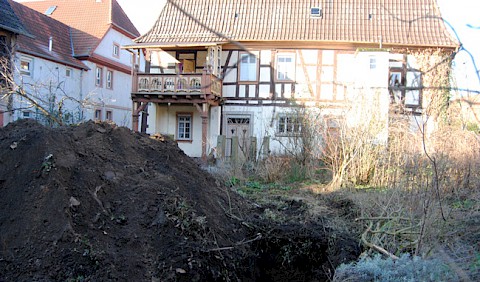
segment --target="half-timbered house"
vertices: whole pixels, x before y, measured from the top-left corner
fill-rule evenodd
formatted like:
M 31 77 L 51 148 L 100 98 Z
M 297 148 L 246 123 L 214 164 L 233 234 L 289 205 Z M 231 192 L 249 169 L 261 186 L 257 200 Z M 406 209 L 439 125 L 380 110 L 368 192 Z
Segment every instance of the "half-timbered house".
M 405 51 L 438 48 L 454 53 L 458 45 L 445 28 L 435 0 L 277 0 L 273 1 L 255 0 L 238 1 L 224 0 L 170 0 L 166 5 L 152 29 L 125 48 L 145 52 L 146 69 L 135 69 L 132 96 L 134 105 L 133 128 L 146 132 L 172 135 L 186 153 L 192 156 L 205 157 L 216 144 L 219 136 L 225 136 L 227 144 L 232 136 L 237 136 L 241 140 L 249 140 L 254 136 L 258 141 L 253 143 L 253 151 L 259 152 L 265 137 L 270 137 L 269 151 L 282 151 L 282 139 L 289 139 L 301 130 L 297 119 L 291 116 L 292 109 L 299 105 L 320 109 L 323 117 L 343 115 L 345 103 L 367 97 L 365 104 L 375 105 L 376 111 L 387 117 L 392 106 L 401 108 L 403 112 L 420 113 L 422 108 L 421 74 L 415 67 L 415 60 Z

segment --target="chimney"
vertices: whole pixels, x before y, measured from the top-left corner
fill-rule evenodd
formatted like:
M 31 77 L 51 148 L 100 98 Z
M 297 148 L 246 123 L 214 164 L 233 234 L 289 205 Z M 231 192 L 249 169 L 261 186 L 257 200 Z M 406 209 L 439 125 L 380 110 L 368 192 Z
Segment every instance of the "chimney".
M 49 38 L 49 52 L 52 52 L 53 46 L 53 38 L 51 35 Z

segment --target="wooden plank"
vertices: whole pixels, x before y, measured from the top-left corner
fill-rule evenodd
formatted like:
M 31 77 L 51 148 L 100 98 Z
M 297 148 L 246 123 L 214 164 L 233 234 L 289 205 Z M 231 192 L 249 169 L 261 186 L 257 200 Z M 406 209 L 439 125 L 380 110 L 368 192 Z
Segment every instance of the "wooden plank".
M 233 52 L 231 49 L 229 52 L 228 50 L 228 53 L 225 64 L 224 64 L 222 73 L 222 77 L 224 77 L 227 69 L 229 65 L 230 60 Z

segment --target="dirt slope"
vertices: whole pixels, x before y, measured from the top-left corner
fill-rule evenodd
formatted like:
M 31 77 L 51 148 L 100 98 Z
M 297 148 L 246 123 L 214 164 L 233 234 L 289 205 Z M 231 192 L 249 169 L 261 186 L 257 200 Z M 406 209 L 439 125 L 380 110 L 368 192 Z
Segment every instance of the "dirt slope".
M 251 205 L 242 198 L 221 185 L 181 151 L 174 142 L 161 138 L 153 139 L 124 128 L 90 122 L 78 126 L 53 129 L 43 127 L 33 121 L 22 120 L 0 130 L 0 281 L 189 281 L 240 280 L 244 281 L 290 279 L 281 273 L 288 273 L 295 280 L 313 280 L 305 275 L 317 275 L 315 271 L 328 263 L 329 268 L 335 267 L 327 260 L 330 253 L 336 259 L 333 264 L 346 260 L 337 256 L 350 238 L 346 237 L 341 246 L 331 247 L 323 226 L 294 223 L 284 226 L 269 222 L 258 223 L 256 212 L 261 213 L 262 209 Z M 281 250 L 293 251 L 304 245 L 313 247 L 292 257 L 292 269 Z M 348 248 L 349 259 L 354 259 L 355 255 L 353 238 Z M 310 258 L 313 266 L 305 267 L 309 255 L 319 259 Z

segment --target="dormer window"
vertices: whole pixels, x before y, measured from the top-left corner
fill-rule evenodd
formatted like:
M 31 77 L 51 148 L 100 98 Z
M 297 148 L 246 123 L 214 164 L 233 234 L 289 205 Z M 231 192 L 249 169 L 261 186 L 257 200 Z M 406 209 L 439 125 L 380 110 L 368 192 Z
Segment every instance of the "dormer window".
M 321 7 L 311 7 L 310 12 L 310 17 L 315 18 L 322 18 L 323 16 L 323 12 Z

